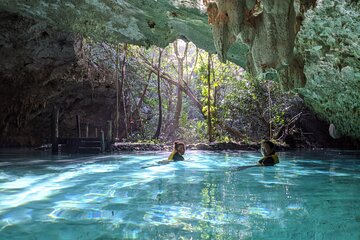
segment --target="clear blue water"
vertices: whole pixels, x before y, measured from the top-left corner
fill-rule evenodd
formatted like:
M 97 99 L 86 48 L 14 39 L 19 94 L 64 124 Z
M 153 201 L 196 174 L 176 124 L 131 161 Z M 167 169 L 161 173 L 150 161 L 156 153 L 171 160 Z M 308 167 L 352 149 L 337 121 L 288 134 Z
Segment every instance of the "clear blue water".
M 158 161 L 166 158 L 168 153 L 159 153 L 149 152 L 113 155 L 81 156 L 53 156 L 42 153 L 0 153 L 0 239 L 47 239 L 229 239 L 360 239 L 360 152 L 327 150 L 315 152 L 292 152 L 280 153 L 281 163 L 274 167 L 255 167 L 237 171 L 235 167 L 253 165 L 260 157 L 260 152 L 210 152 L 188 151 L 185 156 L 187 161 L 149 167 Z

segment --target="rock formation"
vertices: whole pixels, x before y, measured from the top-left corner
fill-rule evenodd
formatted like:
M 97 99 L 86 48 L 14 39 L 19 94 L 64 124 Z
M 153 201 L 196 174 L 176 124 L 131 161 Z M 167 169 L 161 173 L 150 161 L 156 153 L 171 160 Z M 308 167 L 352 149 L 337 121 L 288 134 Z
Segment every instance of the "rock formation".
M 75 115 L 80 113 L 83 123 L 87 121 L 90 125 L 92 136 L 95 127 L 102 128 L 110 118 L 109 112 L 113 112 L 115 95 L 115 91 L 105 86 L 112 83 L 96 76 L 91 76 L 92 81 L 87 80 L 91 77 L 84 61 L 82 39 L 74 34 L 57 29 L 42 22 L 38 22 L 31 19 L 7 12 L 0 12 L 0 113 L 0 146 L 28 146 L 41 144 L 41 140 L 49 139 L 50 129 L 50 118 L 51 110 L 56 104 L 60 109 L 60 128 L 61 136 L 75 136 Z
M 344 1 L 337 0 L 333 1 L 325 1 L 313 11 L 309 11 L 297 38 L 295 48 L 295 52 L 304 59 L 304 74 L 306 77 L 306 86 L 297 90 L 303 97 L 307 105 L 309 106 L 324 119 L 333 124 L 336 128 L 337 135 L 350 136 L 360 139 L 360 47 L 360 30 L 359 26 L 360 20 L 360 3 L 357 1 Z
M 313 45 L 312 37 L 307 37 L 306 31 L 313 32 L 313 37 L 319 37 L 328 28 L 339 26 L 352 32 L 355 37 L 347 45 L 359 46 L 359 3 L 352 0 L 252 0 L 159 0 L 155 1 L 141 0 L 131 0 L 109 1 L 105 0 L 83 1 L 62 1 L 50 2 L 42 0 L 0 0 L 0 9 L 41 20 L 66 31 L 75 32 L 101 41 L 134 43 L 145 46 L 154 45 L 163 47 L 178 38 L 194 42 L 197 46 L 210 52 L 216 52 L 222 60 L 228 59 L 246 68 L 254 74 L 278 80 L 285 90 L 296 89 L 304 98 L 307 103 L 326 120 L 334 124 L 339 134 L 360 138 L 359 118 L 359 60 L 358 47 L 351 53 L 347 51 L 339 57 L 333 54 L 332 43 L 324 43 L 325 39 L 321 39 Z M 339 72 L 324 73 L 327 68 L 322 65 L 324 57 L 329 59 L 335 56 L 332 61 L 341 63 Z M 317 88 L 319 81 L 314 81 L 315 67 L 321 65 L 319 74 L 323 74 L 322 87 L 327 85 L 324 79 L 329 78 L 329 92 Z M 318 21 L 314 32 L 310 23 L 305 21 L 309 11 L 314 16 L 322 16 L 326 21 L 319 18 L 311 18 Z M 342 36 L 334 34 L 335 38 L 326 34 L 326 41 L 334 41 L 334 45 L 340 44 Z M 316 61 L 308 56 L 309 52 L 321 53 Z M 328 20 L 332 22 L 329 26 L 321 25 Z M 336 93 L 330 91 L 340 85 Z M 303 37 L 296 41 L 298 32 Z M 336 101 L 328 102 L 332 95 Z M 351 19 L 344 17 L 351 12 Z M 345 79 L 350 79 L 348 84 Z M 340 108 L 342 113 L 338 114 Z

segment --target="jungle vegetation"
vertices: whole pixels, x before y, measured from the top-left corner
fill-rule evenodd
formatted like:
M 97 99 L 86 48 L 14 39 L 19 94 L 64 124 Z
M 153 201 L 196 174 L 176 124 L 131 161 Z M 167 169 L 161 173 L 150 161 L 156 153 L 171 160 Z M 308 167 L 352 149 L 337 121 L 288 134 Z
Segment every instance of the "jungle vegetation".
M 128 44 L 111 45 L 103 43 L 99 44 L 88 39 L 84 40 L 85 49 L 84 53 L 89 69 L 96 69 L 103 77 L 98 78 L 98 85 L 103 81 L 109 82 L 109 86 L 117 91 L 116 111 L 114 115 L 114 134 L 116 139 L 126 141 L 171 141 L 175 139 L 181 139 L 187 142 L 216 141 L 228 142 L 233 141 L 257 141 L 264 138 L 274 138 L 278 130 L 302 108 L 301 99 L 292 93 L 283 93 L 276 82 L 260 77 L 254 77 L 238 66 L 230 62 L 224 63 L 220 62 L 217 57 L 198 48 L 190 42 L 177 40 L 164 49 L 157 47 L 146 48 Z

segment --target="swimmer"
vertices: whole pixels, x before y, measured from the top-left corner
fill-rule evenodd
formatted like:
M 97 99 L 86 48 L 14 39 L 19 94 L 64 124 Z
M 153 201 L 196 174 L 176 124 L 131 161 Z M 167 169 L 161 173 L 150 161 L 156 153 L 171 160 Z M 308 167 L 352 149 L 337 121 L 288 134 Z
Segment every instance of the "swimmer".
M 248 168 L 263 166 L 272 166 L 278 163 L 279 163 L 279 159 L 274 149 L 275 148 L 275 144 L 269 140 L 263 140 L 261 143 L 261 152 L 263 156 L 264 157 L 259 160 L 257 165 L 241 166 L 236 168 L 237 171 L 242 170 L 244 170 Z
M 179 141 L 175 141 L 174 143 L 174 147 L 172 152 L 169 156 L 167 160 L 165 160 L 157 162 L 157 164 L 143 167 L 141 168 L 146 168 L 154 166 L 158 166 L 171 163 L 172 162 L 180 161 L 184 161 L 184 157 L 183 156 L 185 153 L 185 145 L 184 143 Z
M 185 144 L 183 142 L 175 141 L 174 144 L 174 148 L 172 152 L 168 158 L 168 161 L 184 161 L 184 157 L 183 156 L 185 152 Z
M 259 165 L 264 166 L 272 166 L 278 163 L 279 163 L 279 159 L 275 151 L 274 150 L 275 146 L 274 143 L 269 140 L 265 140 L 261 142 L 261 152 L 263 156 L 263 158 L 258 161 Z

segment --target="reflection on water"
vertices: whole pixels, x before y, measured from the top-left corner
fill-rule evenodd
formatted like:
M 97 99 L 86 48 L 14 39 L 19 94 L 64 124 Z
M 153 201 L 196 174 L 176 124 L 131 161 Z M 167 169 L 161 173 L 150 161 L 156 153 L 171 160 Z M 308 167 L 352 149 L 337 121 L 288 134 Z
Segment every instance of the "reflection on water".
M 167 153 L 142 153 L 90 156 L 53 156 L 41 153 L 0 152 L 0 239 L 189 239 L 360 239 L 360 217 L 359 152 L 333 150 L 324 152 L 280 153 L 281 163 L 274 167 L 247 167 L 255 164 L 260 156 L 258 152 L 209 152 L 189 151 L 186 155 L 187 161 L 162 165 L 155 164 L 167 157 Z

